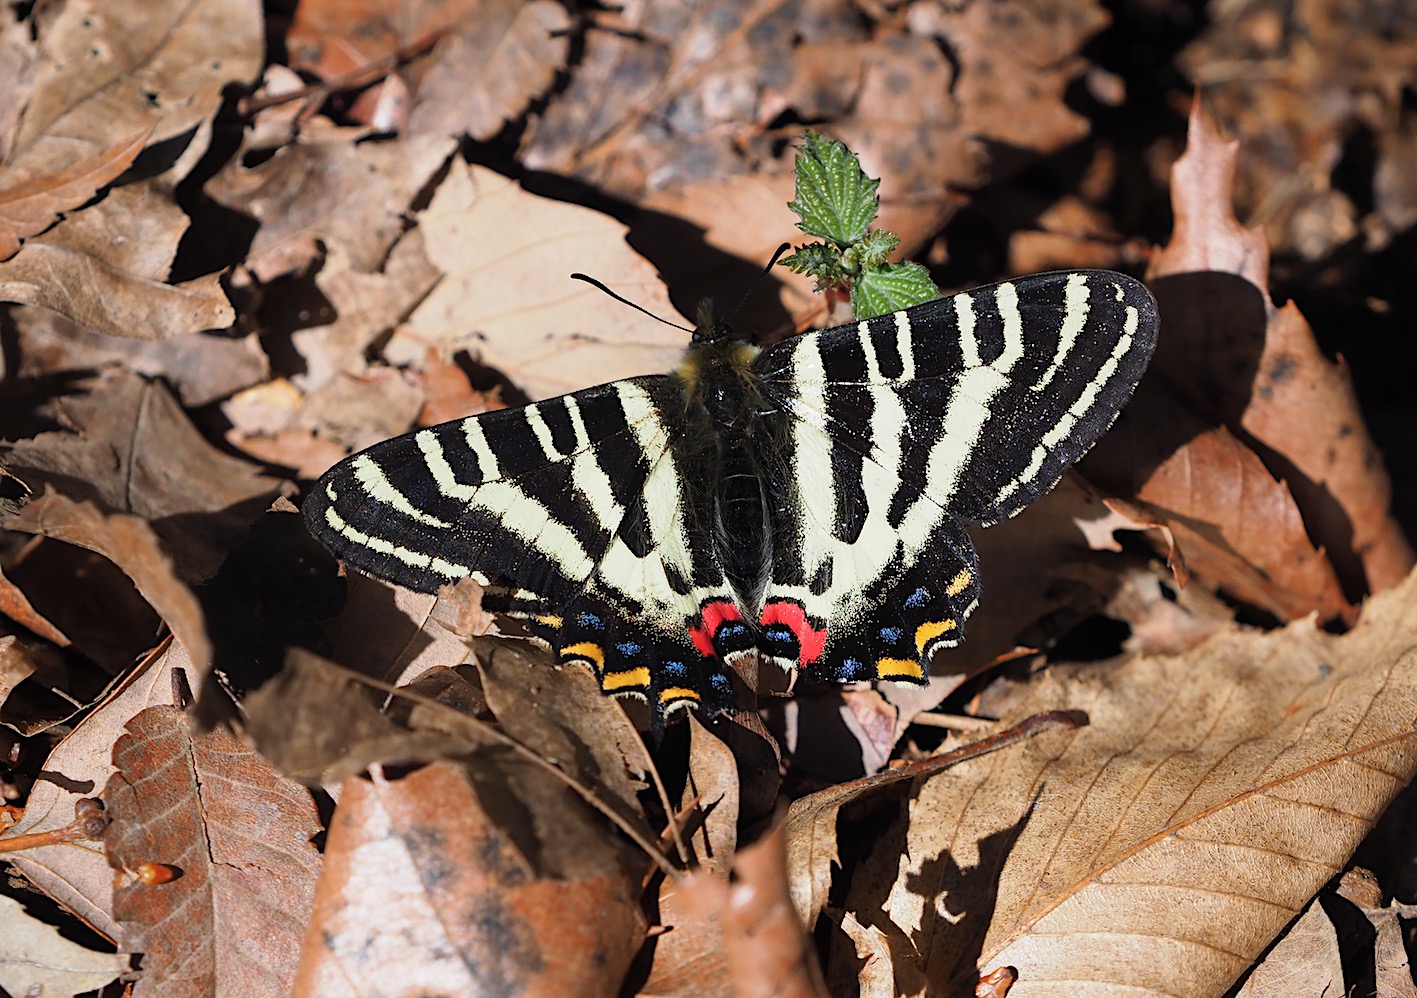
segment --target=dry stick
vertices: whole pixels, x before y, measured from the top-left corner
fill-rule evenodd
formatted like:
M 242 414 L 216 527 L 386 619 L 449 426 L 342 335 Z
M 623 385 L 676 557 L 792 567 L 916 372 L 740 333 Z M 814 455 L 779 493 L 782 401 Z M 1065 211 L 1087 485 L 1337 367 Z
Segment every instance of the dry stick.
M 0 839 L 0 853 L 14 852 L 39 847 L 101 838 L 108 824 L 102 801 L 97 798 L 81 798 L 75 802 L 75 820 L 69 825 L 43 832 L 32 833 Z
M 260 97 L 253 95 L 239 99 L 236 112 L 242 117 L 249 117 L 264 109 L 317 96 L 326 97 L 333 93 L 366 85 L 386 76 L 395 69 L 422 54 L 454 30 L 451 25 L 432 32 L 386 56 L 368 63 L 340 76 L 290 92 Z

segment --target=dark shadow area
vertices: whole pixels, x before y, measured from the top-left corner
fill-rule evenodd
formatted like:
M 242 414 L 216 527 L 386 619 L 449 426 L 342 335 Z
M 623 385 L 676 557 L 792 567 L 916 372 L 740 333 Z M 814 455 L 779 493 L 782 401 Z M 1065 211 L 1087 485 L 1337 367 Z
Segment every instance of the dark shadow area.
M 886 938 L 896 976 L 897 993 L 926 993 L 947 998 L 964 998 L 973 994 L 983 942 L 997 904 L 997 891 L 1002 868 L 1028 824 L 1034 810 L 1029 809 L 1017 822 L 978 842 L 979 864 L 962 868 L 948 851 L 919 863 L 920 871 L 907 877 L 905 887 L 924 899 L 923 924 L 916 934 L 908 934 L 883 914 L 894 879 L 880 875 L 874 885 L 881 893 L 860 890 L 829 898 L 829 905 L 853 910 L 864 926 L 878 928 Z M 907 843 L 908 811 L 918 784 L 902 783 L 844 809 L 838 821 L 838 847 L 842 869 L 854 871 L 859 881 L 871 878 L 871 856 L 886 857 L 912 855 Z M 857 962 L 852 941 L 822 918 L 816 935 L 829 982 L 848 979 L 847 966 Z
M 343 603 L 346 588 L 337 563 L 308 533 L 298 512 L 269 510 L 255 517 L 245 541 L 232 549 L 215 577 L 197 588 L 213 647 L 213 667 L 193 709 L 199 723 L 207 728 L 229 716 L 232 698 L 238 699 L 276 675 L 283 666 L 288 647 L 299 646 L 328 658 L 332 648 L 321 625 L 335 616 Z

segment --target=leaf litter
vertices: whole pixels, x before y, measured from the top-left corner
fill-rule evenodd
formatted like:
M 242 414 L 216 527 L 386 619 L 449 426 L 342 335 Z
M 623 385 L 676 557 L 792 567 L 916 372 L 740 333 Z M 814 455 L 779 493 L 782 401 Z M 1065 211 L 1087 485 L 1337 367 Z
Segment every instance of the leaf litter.
M 300 4 L 293 21 L 267 24 L 250 0 L 207 0 L 170 9 L 80 5 L 6 12 L 0 70 L 14 104 L 0 113 L 0 288 L 6 490 L 0 715 L 13 749 L 0 766 L 23 811 L 4 834 L 52 837 L 10 857 L 0 937 L 48 945 L 38 918 L 89 936 L 56 952 L 46 987 L 74 994 L 125 975 L 138 993 L 342 994 L 358 979 L 385 993 L 910 994 L 1227 993 L 1270 993 L 1297 980 L 1353 991 L 1363 945 L 1327 924 L 1334 904 L 1352 904 L 1375 926 L 1366 986 L 1391 994 L 1412 990 L 1402 939 L 1410 845 L 1365 846 L 1362 884 L 1352 855 L 1413 775 L 1413 469 L 1402 461 L 1413 396 L 1365 388 L 1411 381 L 1417 359 L 1372 332 L 1412 314 L 1411 279 L 1382 279 L 1417 218 L 1401 179 L 1417 150 L 1401 108 L 1415 30 L 1312 3 L 1287 24 L 1261 8 L 1214 10 L 1186 32 L 1081 0 L 872 8 L 743 2 L 712 10 L 651 2 L 620 9 L 554 4 Z M 847 140 L 882 184 L 883 221 L 947 281 L 963 287 L 1032 266 L 1145 268 L 1163 308 L 1162 347 L 1134 402 L 1070 482 L 1013 521 L 979 534 L 986 593 L 965 645 L 941 656 L 923 691 L 813 689 L 642 739 L 644 721 L 483 613 L 470 586 L 424 598 L 344 575 L 307 538 L 286 498 L 350 450 L 428 422 L 672 366 L 686 338 L 564 277 L 582 270 L 671 320 L 711 292 L 736 302 L 777 243 L 790 238 L 791 155 L 804 120 Z M 804 327 L 822 308 L 800 281 L 755 287 L 734 323 L 773 337 Z M 1127 59 L 1161 49 L 1209 86 L 1187 123 L 1172 111 L 1192 95 Z M 78 802 L 101 795 L 112 823 L 103 841 L 60 841 Z M 978 755 L 969 744 L 1047 711 L 1070 721 Z M 1304 46 L 1300 22 L 1339 31 L 1340 45 Z M 1343 97 L 1310 116 L 1310 89 Z

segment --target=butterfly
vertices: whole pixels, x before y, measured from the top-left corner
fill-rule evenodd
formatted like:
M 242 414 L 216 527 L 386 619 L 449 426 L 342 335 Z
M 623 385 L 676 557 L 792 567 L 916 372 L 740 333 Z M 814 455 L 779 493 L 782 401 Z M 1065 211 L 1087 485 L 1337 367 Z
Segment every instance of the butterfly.
M 958 643 L 980 593 L 978 558 L 965 527 L 1004 520 L 1047 492 L 1111 425 L 1147 366 L 1158 334 L 1157 303 L 1142 283 L 1116 272 L 1074 271 L 1027 276 L 759 348 L 720 324 L 700 323 L 678 368 L 666 374 L 621 380 L 517 408 L 468 417 L 387 440 L 341 462 L 320 478 L 303 507 L 308 529 L 335 555 L 362 573 L 425 593 L 468 576 L 485 588 L 483 607 L 518 618 L 563 661 L 588 665 L 606 693 L 646 698 L 659 721 L 690 705 L 715 713 L 731 704 L 730 663 L 752 653 L 785 669 L 830 681 L 885 680 L 923 684 L 935 651 Z

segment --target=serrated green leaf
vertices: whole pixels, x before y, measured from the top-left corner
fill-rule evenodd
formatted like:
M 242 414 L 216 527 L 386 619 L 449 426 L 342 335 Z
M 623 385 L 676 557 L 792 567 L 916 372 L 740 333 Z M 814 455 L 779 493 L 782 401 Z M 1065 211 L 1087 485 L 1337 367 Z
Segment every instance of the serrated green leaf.
M 797 227 L 812 235 L 830 240 L 840 247 L 851 244 L 864 237 L 877 213 L 879 180 L 867 177 L 860 167 L 859 159 L 844 144 L 813 132 L 806 132 L 795 162 L 795 198 L 788 206 L 802 218 Z
M 836 246 L 826 243 L 811 243 L 797 247 L 794 253 L 780 260 L 779 264 L 788 267 L 792 272 L 813 277 L 820 286 L 830 286 L 840 282 L 844 274 L 842 263 L 842 253 Z
M 879 269 L 887 265 L 889 256 L 900 244 L 900 238 L 895 234 L 887 230 L 877 230 L 868 233 L 854 248 L 860 268 L 864 271 Z
M 851 295 L 852 306 L 856 318 L 864 320 L 939 298 L 939 290 L 933 283 L 926 268 L 916 263 L 906 262 L 894 264 L 863 272 L 853 283 Z

